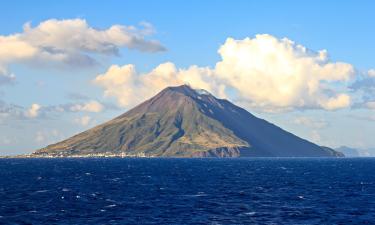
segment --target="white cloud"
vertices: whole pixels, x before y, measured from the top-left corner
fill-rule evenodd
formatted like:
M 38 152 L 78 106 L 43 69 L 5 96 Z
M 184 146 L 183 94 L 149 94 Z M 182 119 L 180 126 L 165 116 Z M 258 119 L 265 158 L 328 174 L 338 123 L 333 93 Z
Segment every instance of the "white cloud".
M 154 30 L 150 24 L 146 23 L 141 24 L 142 28 L 132 26 L 114 25 L 106 29 L 97 29 L 89 26 L 85 19 L 73 19 L 61 20 L 51 19 L 42 22 L 33 28 L 30 23 L 26 23 L 23 28 L 23 32 L 7 35 L 0 35 L 0 84 L 4 82 L 3 79 L 12 78 L 11 75 L 4 76 L 7 67 L 13 63 L 24 63 L 34 66 L 43 66 L 47 65 L 60 67 L 65 65 L 70 67 L 74 66 L 78 67 L 87 66 L 91 66 L 96 63 L 96 55 L 119 55 L 119 48 L 124 48 L 133 49 L 146 52 L 153 52 L 164 51 L 165 49 L 159 42 L 152 40 L 146 40 L 146 37 L 152 34 Z
M 91 121 L 91 117 L 86 115 L 87 116 L 83 116 L 79 118 L 76 118 L 74 121 L 74 122 L 83 126 L 85 126 L 89 125 L 89 124 Z
M 51 19 L 43 22 L 33 28 L 29 22 L 24 25 L 24 32 L 21 34 L 19 39 L 33 46 L 39 47 L 37 49 L 44 48 L 47 52 L 49 47 L 61 50 L 67 50 L 89 52 L 107 54 L 117 54 L 120 47 L 125 47 L 142 51 L 153 52 L 161 51 L 165 50 L 161 44 L 155 41 L 148 41 L 144 37 L 153 33 L 148 31 L 153 27 L 149 24 L 146 25 L 146 31 L 132 26 L 114 25 L 106 29 L 96 29 L 89 26 L 85 20 L 81 19 L 75 19 L 61 20 Z M 52 48 L 51 52 L 54 52 Z
M 0 100 L 0 125 L 5 124 L 11 124 L 12 121 L 31 120 L 36 118 L 41 119 L 50 119 L 56 116 L 62 116 L 64 112 L 72 113 L 89 112 L 93 113 L 97 113 L 101 112 L 106 109 L 111 110 L 117 110 L 118 108 L 108 103 L 101 103 L 94 100 L 90 100 L 86 102 L 82 103 L 70 103 L 58 105 L 46 106 L 42 106 L 36 103 L 33 104 L 28 108 L 23 107 L 18 105 L 12 104 L 7 103 Z
M 301 45 L 295 43 L 287 38 L 279 39 L 267 34 L 257 35 L 254 39 L 246 38 L 242 40 L 235 40 L 229 37 L 219 50 L 222 60 L 216 64 L 215 72 L 219 78 L 229 86 L 237 90 L 240 97 L 254 107 L 275 109 L 280 108 L 284 109 L 293 108 L 320 108 L 331 110 L 347 107 L 350 103 L 350 99 L 348 95 L 344 93 L 332 93 L 334 87 L 329 85 L 332 82 L 344 82 L 349 80 L 354 74 L 354 69 L 352 65 L 340 62 L 330 62 L 327 51 L 325 50 L 314 52 Z
M 26 111 L 25 116 L 29 118 L 34 118 L 38 116 L 40 111 L 41 107 L 39 104 L 33 103 L 35 104 L 32 104 L 30 108 Z
M 241 103 L 256 109 L 267 111 L 289 110 L 298 108 L 334 110 L 351 106 L 351 98 L 346 92 L 346 85 L 354 76 L 355 71 L 353 66 L 346 63 L 329 61 L 327 50 L 315 52 L 286 38 L 278 39 L 270 35 L 256 35 L 255 39 L 247 38 L 241 40 L 227 39 L 225 43 L 220 47 L 219 52 L 222 58 L 214 68 L 192 66 L 187 69 L 177 69 L 173 63 L 169 62 L 159 65 L 149 73 L 139 74 L 133 64 L 121 66 L 113 65 L 103 74 L 97 76 L 94 83 L 104 88 L 104 95 L 117 98 L 118 103 L 122 106 L 131 106 L 150 97 L 163 88 L 187 83 L 196 88 L 203 88 L 221 97 L 229 96 Z
M 92 100 L 88 102 L 83 104 L 75 104 L 71 106 L 70 107 L 70 111 L 77 112 L 77 111 L 94 112 L 99 112 L 103 111 L 104 107 L 102 104 L 97 101 Z
M 318 100 L 318 102 L 324 109 L 331 110 L 335 110 L 337 109 L 349 107 L 351 103 L 351 98 L 349 95 L 345 94 L 338 94 L 337 96 L 328 98 L 324 97 L 321 98 L 323 99 Z
M 212 69 L 192 66 L 187 69 L 177 69 L 173 63 L 168 62 L 161 64 L 148 73 L 140 74 L 135 70 L 135 66 L 130 64 L 122 66 L 112 65 L 104 74 L 98 75 L 94 81 L 94 83 L 104 88 L 104 95 L 116 98 L 121 107 L 132 106 L 152 96 L 167 86 L 174 86 L 188 83 L 193 87 L 205 89 L 222 97 L 224 96 L 224 85 L 216 83 Z
M 375 77 L 375 69 L 371 69 L 369 70 L 368 70 L 367 74 L 368 72 L 368 76 L 373 77 Z

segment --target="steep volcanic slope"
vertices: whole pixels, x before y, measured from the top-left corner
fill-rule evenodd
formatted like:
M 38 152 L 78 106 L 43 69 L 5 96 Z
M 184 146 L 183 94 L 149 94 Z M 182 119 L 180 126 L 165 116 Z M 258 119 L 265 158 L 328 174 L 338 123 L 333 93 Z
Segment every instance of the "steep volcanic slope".
M 281 157 L 285 156 L 302 157 L 337 156 L 336 152 L 329 151 L 283 130 L 276 126 L 254 116 L 245 110 L 225 100 L 218 99 L 206 92 L 193 90 L 188 86 L 184 85 L 177 87 L 168 87 L 155 96 L 122 115 L 110 121 L 74 136 L 61 142 L 48 146 L 35 152 L 34 155 L 65 156 L 98 154 L 121 155 L 171 156 L 182 157 L 209 157 L 213 156 L 220 157 L 255 156 L 268 157 L 272 156 Z

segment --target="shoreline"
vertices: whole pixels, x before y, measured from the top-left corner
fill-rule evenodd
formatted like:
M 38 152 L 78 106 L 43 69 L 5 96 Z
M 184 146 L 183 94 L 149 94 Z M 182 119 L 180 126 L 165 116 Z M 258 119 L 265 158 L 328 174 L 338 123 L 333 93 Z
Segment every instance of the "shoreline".
M 116 154 L 99 154 L 79 155 L 41 155 L 29 154 L 25 154 L 25 155 L 5 156 L 0 156 L 0 160 L 2 158 L 155 158 L 155 156 L 143 155 L 139 154 L 139 155 Z
M 302 159 L 307 158 L 316 159 L 335 158 L 339 159 L 339 158 L 343 159 L 352 158 L 375 158 L 375 157 L 360 157 L 362 156 L 354 157 L 330 157 L 326 156 L 322 157 L 240 157 L 242 156 L 236 157 L 187 157 L 165 156 L 160 156 L 138 155 L 125 155 L 117 154 L 105 155 L 101 154 L 85 155 L 71 155 L 67 156 L 57 155 L 37 155 L 30 154 L 26 155 L 4 156 L 0 156 L 0 159 L 34 159 L 32 158 L 39 159 L 52 159 L 75 158 L 183 158 L 187 159 L 192 158 L 192 159 L 207 158 L 242 158 L 263 159 L 261 158 L 268 159 Z

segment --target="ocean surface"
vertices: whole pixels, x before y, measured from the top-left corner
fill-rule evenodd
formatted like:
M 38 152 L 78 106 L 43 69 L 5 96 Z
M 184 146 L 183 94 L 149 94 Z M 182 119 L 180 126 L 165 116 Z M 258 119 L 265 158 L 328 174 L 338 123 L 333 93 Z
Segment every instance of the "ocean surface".
M 110 158 L 84 159 L 0 159 L 0 224 L 186 224 L 375 224 L 375 158 L 366 158 L 314 159 L 310 158 L 296 159 L 277 158 L 273 159 L 206 159 Z

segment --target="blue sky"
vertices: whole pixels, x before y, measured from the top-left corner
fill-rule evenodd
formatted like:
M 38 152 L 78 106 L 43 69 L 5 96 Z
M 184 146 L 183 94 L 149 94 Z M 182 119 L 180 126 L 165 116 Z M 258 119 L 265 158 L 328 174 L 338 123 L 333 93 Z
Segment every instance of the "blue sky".
M 207 84 L 211 91 L 219 95 L 219 84 L 227 87 L 226 96 L 255 114 L 268 120 L 298 135 L 320 144 L 335 147 L 343 145 L 365 148 L 375 147 L 375 140 L 371 137 L 375 130 L 375 107 L 371 104 L 375 98 L 375 79 L 368 71 L 375 68 L 374 54 L 375 50 L 373 9 L 375 5 L 372 1 L 312 1 L 308 2 L 288 1 L 109 1 L 62 1 L 58 3 L 43 1 L 9 1 L 2 4 L 0 16 L 0 36 L 7 38 L 0 42 L 0 48 L 7 49 L 11 35 L 25 33 L 22 26 L 31 21 L 31 29 L 35 31 L 41 23 L 52 20 L 56 21 L 73 20 L 86 21 L 86 26 L 100 32 L 116 25 L 138 27 L 130 34 L 142 39 L 147 46 L 152 39 L 167 51 L 142 50 L 142 46 L 134 47 L 134 43 L 121 43 L 117 40 L 106 40 L 118 50 L 118 54 L 104 53 L 98 48 L 105 47 L 101 41 L 89 54 L 86 49 L 77 52 L 62 39 L 52 43 L 35 40 L 35 33 L 21 37 L 34 48 L 38 44 L 38 51 L 44 51 L 46 46 L 65 53 L 70 57 L 91 56 L 96 61 L 95 65 L 74 65 L 49 58 L 57 55 L 45 56 L 45 52 L 38 52 L 30 56 L 19 56 L 12 52 L 3 55 L 14 55 L 9 59 L 0 55 L 0 68 L 6 68 L 8 82 L 0 82 L 0 113 L 0 154 L 11 154 L 28 153 L 55 141 L 68 137 L 122 113 L 153 92 L 131 92 L 125 96 L 118 93 L 105 93 L 122 87 L 132 89 L 153 87 L 154 92 L 170 81 L 161 83 L 156 76 L 154 84 L 151 71 L 166 62 L 172 62 L 177 71 L 185 71 L 183 78 L 171 83 L 190 80 L 191 64 L 201 68 L 208 68 L 209 72 L 199 70 L 199 77 L 208 77 L 207 73 L 214 73 L 216 84 Z M 293 41 L 292 48 L 300 44 L 314 53 L 293 52 L 313 60 L 323 48 L 328 52 L 330 62 L 318 62 L 317 65 L 340 62 L 350 65 L 354 71 L 342 72 L 341 77 L 329 80 L 322 78 L 317 80 L 322 87 L 307 98 L 303 92 L 294 93 L 305 101 L 302 105 L 289 95 L 284 104 L 278 104 L 278 99 L 271 94 L 264 96 L 254 91 L 250 92 L 237 84 L 230 72 L 224 75 L 220 71 L 227 71 L 229 61 L 223 60 L 226 53 L 217 53 L 221 46 L 229 46 L 226 38 L 233 38 L 237 50 L 244 49 L 250 50 L 262 40 L 274 40 L 276 46 L 288 45 L 283 38 Z M 124 84 L 114 87 L 108 70 L 111 65 L 123 66 L 133 64 L 137 71 L 134 76 L 150 76 L 150 81 L 141 80 L 143 86 Z M 328 107 L 328 100 L 314 101 L 321 97 L 336 97 L 342 94 L 351 98 L 350 104 Z M 261 78 L 255 74 L 241 72 L 241 79 L 251 85 L 250 77 Z M 304 86 L 277 83 L 277 86 L 300 90 Z M 355 91 L 350 87 L 362 79 L 365 85 L 358 85 Z M 141 26 L 145 22 L 152 25 L 152 32 Z M 99 82 L 93 81 L 101 74 L 106 78 Z M 218 69 L 217 62 L 222 62 L 224 69 Z M 71 25 L 59 24 L 69 31 Z M 250 57 L 253 53 L 247 52 L 244 57 Z M 192 83 L 196 86 L 200 84 L 195 79 Z M 161 72 L 171 68 L 166 65 Z M 255 36 L 258 34 L 267 34 L 270 36 Z M 302 74 L 309 80 L 310 75 Z M 17 48 L 21 53 L 25 48 Z M 291 75 L 299 76 L 299 71 Z M 282 81 L 274 76 L 274 81 Z M 97 40 L 93 37 L 87 41 Z M 244 65 L 235 64 L 246 69 Z M 263 102 L 268 104 L 265 109 Z M 242 42 L 247 38 L 251 40 Z

